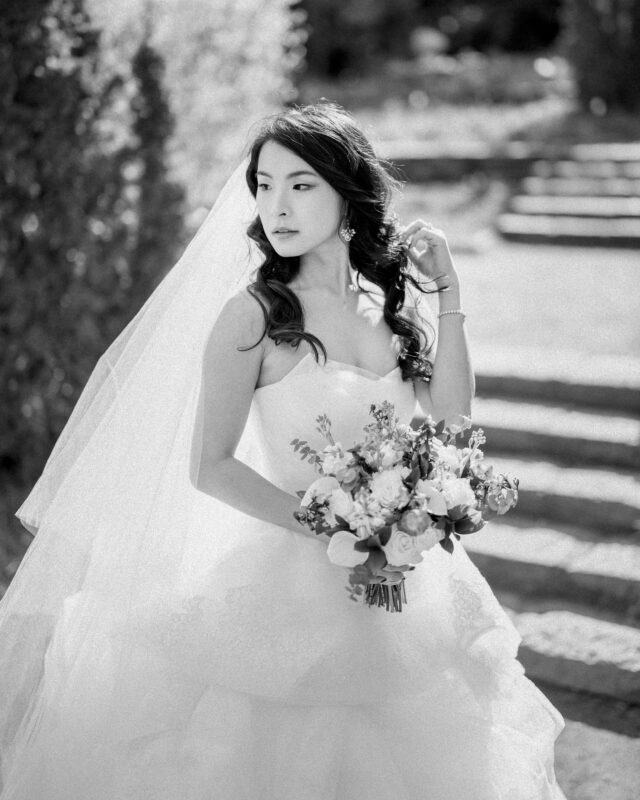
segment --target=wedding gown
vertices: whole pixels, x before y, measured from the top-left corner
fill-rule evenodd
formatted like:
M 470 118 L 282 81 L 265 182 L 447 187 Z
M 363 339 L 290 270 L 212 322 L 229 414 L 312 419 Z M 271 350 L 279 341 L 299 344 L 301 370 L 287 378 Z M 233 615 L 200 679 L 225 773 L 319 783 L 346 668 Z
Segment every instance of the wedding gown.
M 74 646 L 74 612 L 82 600 L 82 590 L 68 599 L 47 651 L 36 725 L 19 747 L 4 782 L 1 800 L 563 800 L 554 773 L 554 742 L 564 726 L 563 717 L 526 676 L 516 656 L 521 637 L 457 539 L 452 556 L 436 545 L 406 580 L 407 605 L 397 614 L 352 600 L 346 588 L 348 571 L 329 563 L 324 541 L 248 517 L 194 489 L 188 549 L 176 567 L 181 577 L 172 596 L 150 593 L 121 626 L 105 600 L 90 650 Z M 335 361 L 320 364 L 308 353 L 281 381 L 255 390 L 246 430 L 235 455 L 290 494 L 305 488 L 318 475 L 289 443 L 301 437 L 318 449 L 327 444 L 316 429 L 316 416 L 328 414 L 335 439 L 348 447 L 361 437 L 371 404 L 391 400 L 401 421 L 410 422 L 416 405 L 412 382 L 403 382 L 399 367 L 384 376 Z M 125 638 L 131 659 L 117 727 L 102 714 L 112 672 L 112 642 Z M 247 448 L 249 429 L 257 434 L 258 447 Z M 63 690 L 72 672 L 73 692 Z M 216 559 L 207 555 L 215 540 Z

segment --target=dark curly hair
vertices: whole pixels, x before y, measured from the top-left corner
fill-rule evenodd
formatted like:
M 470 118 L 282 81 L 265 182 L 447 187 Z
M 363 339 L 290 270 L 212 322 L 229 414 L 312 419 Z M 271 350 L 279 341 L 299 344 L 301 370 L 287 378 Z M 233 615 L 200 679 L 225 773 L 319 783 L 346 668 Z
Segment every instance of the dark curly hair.
M 407 272 L 408 257 L 394 221 L 387 218 L 392 192 L 402 184 L 390 174 L 387 164 L 376 156 L 370 143 L 349 114 L 335 103 L 322 102 L 301 106 L 295 106 L 266 119 L 250 147 L 246 179 L 252 195 L 256 196 L 258 183 L 256 174 L 261 147 L 268 141 L 273 141 L 290 150 L 313 167 L 346 201 L 346 224 L 358 232 L 349 245 L 349 256 L 352 266 L 368 280 L 381 288 L 384 294 L 384 318 L 392 332 L 400 337 L 401 349 L 398 360 L 404 380 L 414 378 L 429 381 L 432 363 L 427 358 L 433 345 L 421 327 L 402 315 L 407 280 L 422 293 L 439 292 L 438 288 L 426 289 Z M 265 256 L 264 262 L 257 271 L 257 278 L 246 288 L 261 305 L 266 326 L 258 342 L 245 349 L 253 349 L 268 335 L 277 345 L 284 341 L 297 348 L 302 339 L 308 341 L 318 361 L 320 348 L 327 360 L 326 348 L 317 337 L 304 330 L 304 313 L 299 299 L 287 285 L 299 273 L 300 257 L 282 257 L 274 250 L 267 238 L 258 215 L 246 231 Z

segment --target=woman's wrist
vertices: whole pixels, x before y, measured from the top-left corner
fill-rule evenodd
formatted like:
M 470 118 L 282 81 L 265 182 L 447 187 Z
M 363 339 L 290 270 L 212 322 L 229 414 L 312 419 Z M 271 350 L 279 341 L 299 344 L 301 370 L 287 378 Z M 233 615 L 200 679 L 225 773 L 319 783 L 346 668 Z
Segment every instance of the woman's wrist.
M 454 286 L 453 283 L 448 291 L 439 293 L 439 311 L 446 311 L 458 309 L 462 307 L 461 302 L 460 286 L 456 283 Z

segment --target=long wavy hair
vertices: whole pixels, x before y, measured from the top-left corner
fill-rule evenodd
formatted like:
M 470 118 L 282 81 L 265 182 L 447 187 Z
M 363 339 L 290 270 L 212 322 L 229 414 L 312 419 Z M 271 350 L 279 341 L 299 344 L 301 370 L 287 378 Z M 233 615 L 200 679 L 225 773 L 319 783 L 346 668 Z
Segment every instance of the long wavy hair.
M 423 293 L 439 292 L 438 288 L 426 289 L 408 273 L 408 256 L 394 220 L 386 217 L 393 192 L 402 184 L 390 174 L 387 164 L 376 156 L 370 143 L 349 114 L 337 104 L 327 102 L 289 108 L 264 120 L 250 147 L 246 179 L 252 195 L 256 197 L 258 181 L 256 175 L 261 148 L 268 141 L 273 141 L 290 150 L 314 168 L 346 202 L 345 224 L 358 232 L 348 245 L 351 265 L 369 281 L 379 287 L 384 295 L 384 319 L 401 344 L 398 360 L 404 381 L 411 378 L 429 381 L 431 374 L 431 363 L 427 357 L 432 350 L 435 333 L 432 326 L 425 320 L 433 335 L 431 341 L 424 330 L 400 312 L 404 306 L 407 281 Z M 247 288 L 263 309 L 265 328 L 258 342 L 244 349 L 253 349 L 268 335 L 277 345 L 284 341 L 297 348 L 303 339 L 308 342 L 318 362 L 321 348 L 326 362 L 327 352 L 319 338 L 304 330 L 304 313 L 301 303 L 288 284 L 300 271 L 300 257 L 281 257 L 271 246 L 258 215 L 246 231 L 265 257 L 264 263 L 258 268 L 256 279 Z

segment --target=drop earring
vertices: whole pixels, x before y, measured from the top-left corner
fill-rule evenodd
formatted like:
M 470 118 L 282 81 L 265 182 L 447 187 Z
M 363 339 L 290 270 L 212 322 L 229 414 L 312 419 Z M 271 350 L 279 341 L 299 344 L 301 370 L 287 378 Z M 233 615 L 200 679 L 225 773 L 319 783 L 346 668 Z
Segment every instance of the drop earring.
M 344 242 L 348 244 L 356 233 L 356 230 L 348 226 L 341 226 L 339 229 L 339 236 Z

